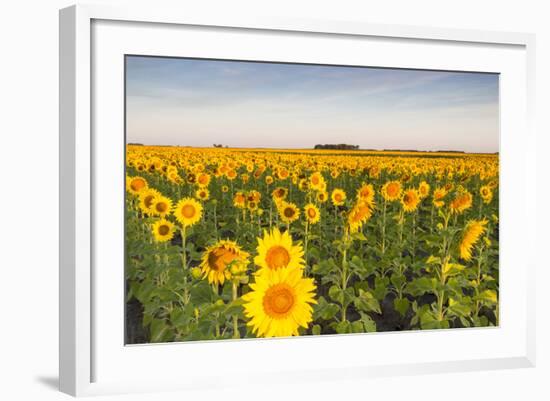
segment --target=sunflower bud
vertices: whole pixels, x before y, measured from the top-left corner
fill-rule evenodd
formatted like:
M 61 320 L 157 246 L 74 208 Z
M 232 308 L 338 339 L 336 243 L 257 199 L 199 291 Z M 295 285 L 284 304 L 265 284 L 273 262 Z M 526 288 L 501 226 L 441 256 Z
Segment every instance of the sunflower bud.
M 191 269 L 191 274 L 194 279 L 200 279 L 202 274 L 201 269 L 199 267 L 195 267 Z

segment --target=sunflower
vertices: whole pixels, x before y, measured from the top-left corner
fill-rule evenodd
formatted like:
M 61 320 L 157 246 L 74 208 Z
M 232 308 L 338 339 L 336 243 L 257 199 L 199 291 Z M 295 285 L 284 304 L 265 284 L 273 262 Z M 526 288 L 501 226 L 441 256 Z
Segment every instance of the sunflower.
M 203 201 L 205 201 L 209 199 L 210 195 L 209 189 L 202 187 L 195 192 L 195 197 L 200 200 Z
M 365 222 L 369 220 L 372 215 L 372 211 L 371 207 L 368 202 L 361 199 L 360 198 L 354 206 L 348 215 L 348 222 L 351 233 L 356 232 L 360 230 Z
M 223 285 L 226 279 L 230 279 L 233 274 L 241 274 L 246 271 L 248 263 L 249 254 L 241 249 L 235 242 L 227 240 L 221 240 L 206 249 L 202 257 L 202 261 L 200 266 L 203 278 L 208 279 L 209 284 Z
M 320 221 L 320 212 L 317 206 L 316 206 L 312 203 L 310 203 L 304 206 L 304 214 L 309 224 L 315 224 Z
M 258 202 L 257 202 L 253 200 L 247 202 L 247 206 L 248 210 L 252 212 L 258 210 Z
M 154 237 L 157 242 L 165 242 L 170 240 L 173 238 L 175 227 L 173 223 L 163 218 L 158 220 L 153 224 L 152 229 Z
M 401 201 L 403 208 L 404 212 L 412 212 L 416 210 L 420 201 L 420 197 L 417 190 L 411 188 L 404 191 Z
M 340 206 L 344 204 L 346 197 L 346 193 L 341 189 L 337 188 L 332 191 L 331 197 L 332 201 L 332 203 L 336 206 Z
M 451 212 L 454 213 L 461 214 L 472 206 L 472 196 L 468 191 L 463 191 L 457 195 L 453 201 L 451 201 L 450 206 Z
M 299 217 L 300 212 L 298 208 L 294 203 L 284 201 L 280 201 L 282 202 L 278 205 L 278 210 L 281 218 L 283 222 L 289 224 L 297 220 Z
M 246 205 L 246 197 L 244 193 L 242 192 L 237 192 L 234 197 L 233 202 L 234 206 L 241 209 L 245 207 Z
M 322 192 L 318 192 L 316 197 L 318 202 L 320 203 L 324 203 L 328 200 L 329 196 L 328 197 L 328 192 L 324 191 Z
M 393 201 L 397 200 L 401 198 L 402 190 L 402 186 L 400 182 L 398 181 L 389 181 L 383 185 L 381 189 L 381 193 L 383 197 L 386 201 Z
M 194 199 L 190 198 L 184 198 L 179 201 L 174 210 L 174 214 L 177 220 L 185 227 L 193 225 L 199 221 L 202 215 L 202 205 Z
M 372 184 L 367 184 L 363 183 L 363 184 L 359 189 L 357 193 L 357 200 L 366 203 L 370 209 L 374 208 L 375 200 L 374 202 L 375 192 Z
M 470 220 L 466 225 L 464 229 L 463 235 L 461 241 L 459 245 L 460 257 L 466 261 L 471 260 L 472 256 L 472 249 L 475 244 L 484 233 L 485 233 L 486 229 L 487 220 Z
M 160 192 L 152 188 L 148 188 L 140 192 L 140 201 L 139 206 L 143 213 L 151 214 L 151 208 L 154 204 L 156 198 L 162 196 Z
M 237 172 L 234 170 L 230 170 L 226 173 L 226 177 L 230 180 L 232 181 L 236 179 L 237 177 Z
M 289 172 L 286 168 L 282 167 L 279 167 L 276 172 L 276 174 L 279 180 L 285 180 L 289 177 L 290 173 Z
M 209 184 L 211 180 L 211 176 L 209 174 L 205 173 L 201 173 L 197 176 L 196 181 L 197 185 L 198 185 L 201 187 L 207 187 Z
M 260 271 L 267 270 L 275 270 L 283 268 L 303 268 L 305 262 L 303 258 L 304 251 L 300 244 L 294 245 L 291 237 L 288 231 L 281 233 L 278 228 L 274 228 L 271 232 L 264 230 L 263 238 L 258 238 L 257 256 L 254 259 L 254 263 L 260 267 Z
M 442 207 L 445 203 L 443 199 L 447 194 L 447 191 L 444 186 L 440 188 L 436 188 L 433 193 L 433 205 L 438 208 Z
M 229 191 L 229 187 L 227 185 L 223 185 L 222 187 L 222 191 L 223 193 L 227 193 Z
M 249 192 L 247 196 L 247 201 L 253 201 L 257 203 L 259 203 L 261 199 L 261 194 L 260 192 L 256 190 L 253 190 Z
M 288 193 L 288 189 L 287 189 L 283 187 L 278 187 L 273 190 L 272 195 L 275 201 L 277 201 L 285 199 Z
M 265 181 L 267 185 L 271 185 L 274 181 L 273 177 L 269 175 L 265 177 Z
M 154 198 L 153 204 L 150 208 L 150 213 L 154 215 L 163 217 L 171 213 L 172 207 L 172 200 L 165 196 L 160 195 Z
M 145 178 L 139 177 L 140 176 L 136 177 L 127 177 L 126 182 L 126 189 L 131 193 L 135 195 L 137 195 L 148 188 L 148 184 Z
M 316 191 L 320 191 L 324 190 L 325 182 L 324 178 L 320 172 L 315 172 L 310 176 L 309 181 L 310 188 Z
M 299 327 L 306 329 L 313 319 L 313 309 L 311 304 L 316 304 L 315 291 L 316 287 L 312 278 L 302 278 L 302 270 L 295 268 L 287 269 L 269 270 L 265 274 L 257 276 L 255 282 L 249 286 L 253 289 L 243 296 L 245 316 L 250 319 L 247 324 L 258 337 L 281 337 L 299 335 Z
M 491 188 L 489 185 L 485 185 L 480 188 L 480 194 L 482 199 L 485 204 L 489 204 L 491 201 L 493 197 L 493 193 Z
M 419 195 L 421 199 L 422 199 L 426 198 L 429 194 L 430 190 L 430 186 L 426 181 L 422 181 L 419 185 L 418 190 Z

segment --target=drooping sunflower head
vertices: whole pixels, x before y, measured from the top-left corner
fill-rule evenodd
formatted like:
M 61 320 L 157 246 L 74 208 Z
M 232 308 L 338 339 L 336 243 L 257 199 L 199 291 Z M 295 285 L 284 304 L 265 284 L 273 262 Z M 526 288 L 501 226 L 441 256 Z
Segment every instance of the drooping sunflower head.
M 202 212 L 203 208 L 201 204 L 192 198 L 184 198 L 179 201 L 174 210 L 174 214 L 177 220 L 185 227 L 194 225 L 196 223 L 200 220 L 202 216 Z
M 264 231 L 263 238 L 258 238 L 257 256 L 254 259 L 254 263 L 260 267 L 260 271 L 269 270 L 274 270 L 286 268 L 303 268 L 305 262 L 303 258 L 304 252 L 301 244 L 294 245 L 292 238 L 288 231 L 281 233 L 278 228 L 274 228 L 271 232 Z
M 463 190 L 458 193 L 458 194 L 451 202 L 449 206 L 452 213 L 456 214 L 460 214 L 472 207 L 473 198 L 470 192 Z
M 360 230 L 365 223 L 369 220 L 372 215 L 372 211 L 371 207 L 368 202 L 363 200 L 359 199 L 352 209 L 348 215 L 348 223 L 350 228 L 350 232 L 354 233 Z
M 165 242 L 170 240 L 173 238 L 175 227 L 173 223 L 163 218 L 158 220 L 153 224 L 152 229 L 153 234 L 155 241 L 160 242 Z
M 402 190 L 402 186 L 400 182 L 398 181 L 389 181 L 382 186 L 381 193 L 382 195 L 386 201 L 393 201 L 397 200 L 401 198 Z
M 419 184 L 418 191 L 420 198 L 425 198 L 429 195 L 430 189 L 430 185 L 425 181 L 423 181 Z
M 278 209 L 280 217 L 283 222 L 288 224 L 294 222 L 299 218 L 300 211 L 297 206 L 293 203 L 284 201 L 281 201 L 278 205 Z
M 404 191 L 401 201 L 401 203 L 405 212 L 412 212 L 416 210 L 420 201 L 420 197 L 417 190 L 411 188 Z
M 137 195 L 148 188 L 148 184 L 146 179 L 142 177 L 137 176 L 135 177 L 126 177 L 126 189 L 131 193 L 135 195 Z
M 294 268 L 270 270 L 261 275 L 256 275 L 255 282 L 250 285 L 252 290 L 243 296 L 245 316 L 250 319 L 247 324 L 258 337 L 282 337 L 299 335 L 299 327 L 306 329 L 313 320 L 313 309 L 311 305 L 317 303 L 315 299 L 315 285 L 313 279 L 302 277 L 302 269 Z
M 332 191 L 331 198 L 333 205 L 338 206 L 339 206 L 343 205 L 346 199 L 346 193 L 341 189 L 337 188 Z
M 318 207 L 312 203 L 310 203 L 304 206 L 304 214 L 306 219 L 309 224 L 315 224 L 320 221 L 320 212 Z
M 459 245 L 459 252 L 461 258 L 467 261 L 471 260 L 472 256 L 472 249 L 475 244 L 479 239 L 486 231 L 487 220 L 470 220 L 466 225 L 464 229 L 461 241 Z
M 151 214 L 163 217 L 170 214 L 172 210 L 172 200 L 165 196 L 160 195 L 160 196 L 155 197 L 154 202 L 150 209 Z
M 207 279 L 210 284 L 223 285 L 225 281 L 233 276 L 245 274 L 248 264 L 249 254 L 241 249 L 235 242 L 227 240 L 221 240 L 206 249 L 203 255 L 201 264 L 200 266 L 203 278 Z

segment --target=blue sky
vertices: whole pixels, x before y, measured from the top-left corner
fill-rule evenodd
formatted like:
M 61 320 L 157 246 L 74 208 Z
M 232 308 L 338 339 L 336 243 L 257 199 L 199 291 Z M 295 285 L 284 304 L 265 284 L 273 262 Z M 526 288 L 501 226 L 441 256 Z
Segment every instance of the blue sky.
M 498 76 L 494 74 L 470 73 L 291 64 L 264 63 L 127 56 L 127 142 L 163 145 L 208 146 L 219 143 L 233 147 L 310 148 L 319 143 L 349 143 L 368 149 L 458 150 L 473 152 L 497 152 L 499 147 L 498 96 Z

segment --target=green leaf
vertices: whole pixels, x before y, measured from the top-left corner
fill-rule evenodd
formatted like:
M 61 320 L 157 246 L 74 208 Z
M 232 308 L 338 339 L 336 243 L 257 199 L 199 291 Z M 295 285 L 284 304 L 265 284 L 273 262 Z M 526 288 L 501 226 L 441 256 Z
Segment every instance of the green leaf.
M 165 333 L 168 329 L 169 327 L 164 320 L 160 319 L 153 319 L 150 325 L 150 332 L 151 336 L 150 341 L 153 342 L 161 342 L 163 339 Z
M 409 308 L 410 303 L 408 299 L 406 298 L 398 298 L 394 299 L 394 307 L 400 314 L 403 318 L 405 316 Z
M 315 335 L 320 335 L 321 333 L 321 326 L 316 324 L 312 328 L 312 334 Z
M 376 312 L 377 314 L 381 314 L 381 308 L 379 302 L 370 292 L 366 292 L 362 290 L 359 290 L 359 297 L 354 298 L 354 304 L 356 307 L 358 309 L 365 312 Z
M 367 314 L 362 312 L 360 312 L 361 317 L 361 321 L 363 324 L 366 333 L 367 332 L 376 332 L 377 330 L 376 324 L 374 320 Z
M 484 290 L 484 291 L 480 293 L 478 298 L 483 301 L 490 303 L 496 304 L 498 301 L 497 295 L 496 291 L 492 290 Z

